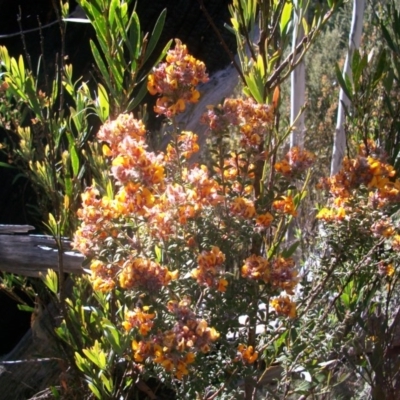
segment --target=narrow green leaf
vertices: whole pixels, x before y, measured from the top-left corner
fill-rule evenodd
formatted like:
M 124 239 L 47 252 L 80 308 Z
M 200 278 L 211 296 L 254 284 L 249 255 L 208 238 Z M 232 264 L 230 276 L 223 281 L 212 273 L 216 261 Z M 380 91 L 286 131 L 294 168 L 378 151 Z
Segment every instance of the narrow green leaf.
M 110 79 L 110 76 L 107 69 L 105 64 L 96 45 L 93 41 L 90 41 L 91 48 L 93 56 L 97 65 L 110 92 L 115 96 L 116 94 Z
M 263 98 L 262 93 L 260 93 L 256 80 L 254 75 L 245 75 L 245 77 L 246 83 L 251 94 L 254 99 L 260 104 L 264 103 L 263 102 Z
M 106 376 L 104 372 L 101 372 L 99 375 L 104 387 L 105 387 L 106 391 L 110 394 L 112 393 L 113 387 L 113 383 L 112 379 Z
M 374 73 L 372 83 L 373 81 L 373 87 L 377 87 L 376 86 L 383 78 L 389 66 L 387 61 L 386 52 L 384 48 L 380 53 L 379 56 L 376 66 L 375 72 Z
M 153 51 L 157 44 L 163 29 L 165 22 L 166 14 L 167 10 L 165 9 L 164 9 L 157 20 L 154 28 L 151 34 L 146 50 L 143 62 L 145 62 L 151 55 Z
M 340 86 L 343 90 L 346 95 L 350 100 L 352 99 L 351 90 L 351 86 L 348 88 L 339 67 L 337 63 L 336 62 L 335 67 L 336 77 Z
M 130 56 L 131 60 L 137 60 L 139 57 L 141 46 L 142 39 L 141 35 L 140 26 L 140 22 L 136 12 L 134 11 L 132 15 L 132 21 L 129 32 L 129 40 L 130 44 L 131 52 Z
M 280 20 L 280 31 L 282 35 L 285 30 L 286 30 L 288 24 L 291 19 L 292 11 L 293 7 L 292 2 L 290 2 L 286 1 L 284 6 L 282 12 Z
M 112 33 L 115 34 L 115 29 L 116 21 L 115 23 L 116 14 L 116 10 L 119 6 L 119 1 L 117 0 L 113 0 L 109 1 L 109 9 L 108 20 Z
M 107 92 L 104 86 L 100 84 L 99 83 L 98 88 L 97 106 L 96 109 L 98 114 L 100 118 L 103 123 L 108 119 L 109 115 L 109 101 Z
M 92 382 L 88 382 L 88 384 L 89 388 L 96 397 L 96 398 L 101 400 L 102 398 L 101 394 L 99 390 L 96 385 Z
M 17 308 L 22 311 L 31 312 L 31 313 L 35 311 L 34 307 L 29 306 L 21 304 L 19 304 L 18 303 Z
M 7 163 L 3 162 L 0 161 L 0 167 L 13 169 L 17 169 L 18 168 L 14 166 Z
M 47 273 L 42 279 L 44 283 L 47 287 L 52 293 L 57 294 L 58 292 L 58 278 L 57 273 L 53 270 L 48 268 Z
M 286 249 L 282 252 L 282 256 L 285 258 L 289 258 L 290 257 L 294 254 L 298 247 L 300 243 L 300 241 L 296 241 L 287 249 Z
M 141 102 L 147 93 L 147 82 L 143 82 L 140 87 L 134 98 L 131 99 L 127 106 L 126 112 L 129 112 L 136 108 Z
M 19 74 L 21 78 L 22 82 L 25 82 L 25 68 L 23 58 L 21 54 L 19 57 L 18 63 L 19 69 Z
M 114 351 L 115 351 L 119 353 L 121 349 L 120 344 L 120 338 L 118 330 L 110 321 L 104 318 L 102 321 L 102 325 L 104 329 L 103 331 L 105 335 L 106 338 L 111 345 Z
M 386 27 L 383 23 L 381 23 L 381 27 L 382 33 L 390 49 L 395 53 L 397 53 L 398 52 L 397 47 L 397 45 L 395 45 L 389 32 Z
M 80 167 L 80 163 L 79 158 L 76 147 L 74 138 L 70 131 L 66 133 L 66 134 L 69 144 L 69 151 L 71 159 L 71 163 L 74 176 L 75 177 L 78 175 Z

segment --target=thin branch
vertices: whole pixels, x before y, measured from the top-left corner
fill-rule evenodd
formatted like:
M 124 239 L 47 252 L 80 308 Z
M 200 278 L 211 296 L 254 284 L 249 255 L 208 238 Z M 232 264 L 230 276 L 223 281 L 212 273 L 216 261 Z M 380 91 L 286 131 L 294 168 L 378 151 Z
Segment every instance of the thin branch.
M 215 33 L 220 41 L 220 43 L 223 47 L 225 51 L 228 55 L 231 61 L 238 73 L 240 77 L 244 84 L 246 84 L 246 81 L 244 76 L 239 65 L 237 63 L 234 56 L 233 55 L 215 24 L 212 18 L 208 12 L 204 4 L 203 0 L 197 0 L 200 5 L 200 7 Z

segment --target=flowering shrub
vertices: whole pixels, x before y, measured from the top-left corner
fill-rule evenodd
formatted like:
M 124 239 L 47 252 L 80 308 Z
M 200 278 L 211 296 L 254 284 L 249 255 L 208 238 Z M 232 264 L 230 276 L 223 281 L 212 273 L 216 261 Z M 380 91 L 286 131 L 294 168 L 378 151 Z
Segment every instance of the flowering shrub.
M 124 355 L 145 372 L 148 365 L 172 384 L 175 380 L 192 382 L 193 388 L 184 390 L 203 390 L 211 384 L 221 391 L 225 384 L 224 374 L 230 373 L 232 382 L 255 374 L 246 368 L 261 357 L 263 361 L 257 368 L 262 372 L 275 358 L 266 355 L 263 336 L 255 336 L 256 329 L 268 330 L 271 318 L 296 318 L 296 305 L 293 298 L 298 280 L 298 271 L 290 253 L 282 244 L 287 225 L 296 212 L 302 194 L 288 188 L 295 177 L 302 177 L 312 163 L 312 153 L 293 148 L 283 161 L 274 163 L 276 148 L 273 142 L 274 106 L 257 103 L 250 98 L 226 99 L 222 105 L 209 108 L 202 121 L 209 125 L 210 141 L 217 144 L 210 166 L 191 163 L 191 156 L 199 150 L 197 134 L 176 129 L 164 153 L 151 151 L 146 143 L 146 133 L 142 122 L 129 114 L 122 114 L 102 126 L 97 136 L 103 143 L 103 153 L 107 158 L 116 189 L 113 197 L 103 192 L 94 184 L 82 194 L 82 208 L 77 212 L 81 223 L 74 237 L 74 247 L 90 258 L 91 281 L 95 290 L 107 293 L 116 292 L 125 299 L 123 318 L 116 326 L 131 340 L 131 350 L 125 349 Z M 188 54 L 186 46 L 176 40 L 175 49 L 168 51 L 166 62 L 155 68 L 148 78 L 148 91 L 158 97 L 155 111 L 170 118 L 173 127 L 175 115 L 184 110 L 186 102 L 195 102 L 200 97 L 195 85 L 207 80 L 204 64 Z M 236 152 L 227 137 L 233 131 L 242 150 Z M 216 375 L 206 376 L 212 359 L 216 360 Z M 244 315 L 248 319 L 245 324 L 238 322 Z M 262 304 L 266 305 L 266 312 L 260 312 Z M 279 183 L 279 189 L 274 188 L 273 182 Z M 209 357 L 205 364 L 200 360 Z

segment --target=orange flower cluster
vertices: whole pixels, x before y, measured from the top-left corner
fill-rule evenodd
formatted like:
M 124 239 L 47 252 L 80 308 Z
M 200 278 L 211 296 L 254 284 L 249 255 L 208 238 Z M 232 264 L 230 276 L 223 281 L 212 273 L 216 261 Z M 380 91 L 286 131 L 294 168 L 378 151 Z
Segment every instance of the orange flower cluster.
M 210 205 L 214 206 L 223 202 L 224 199 L 222 195 L 220 194 L 222 191 L 220 186 L 215 179 L 209 177 L 208 168 L 204 165 L 200 165 L 199 167 L 197 166 L 192 167 L 189 171 L 184 170 L 181 178 L 191 184 L 192 190 L 197 194 L 198 202 L 203 205 Z
M 197 258 L 198 266 L 191 271 L 191 276 L 201 285 L 205 285 L 209 287 L 215 288 L 221 292 L 225 292 L 227 287 L 228 283 L 226 279 L 220 277 L 222 270 L 222 266 L 225 260 L 225 256 L 217 246 L 213 246 L 211 251 L 203 251 L 199 254 Z
M 253 364 L 258 358 L 258 352 L 254 350 L 253 346 L 247 346 L 243 344 L 239 344 L 238 349 L 237 356 L 235 359 L 236 362 L 241 361 L 247 364 Z
M 123 326 L 127 332 L 132 329 L 136 328 L 141 336 L 147 336 L 149 332 L 152 328 L 154 323 L 153 320 L 155 317 L 155 313 L 148 313 L 149 307 L 145 306 L 142 308 L 137 307 L 133 310 L 130 310 L 125 313 L 125 321 L 123 322 Z
M 251 164 L 245 154 L 241 154 L 231 153 L 229 158 L 224 160 L 223 172 L 219 167 L 214 167 L 214 169 L 219 176 L 224 178 L 225 181 L 235 182 L 233 189 L 235 191 L 241 191 L 243 188 L 236 185 L 240 182 L 237 182 L 238 177 L 246 179 L 250 179 L 254 178 L 254 171 L 255 166 L 252 162 Z
M 333 197 L 337 199 L 336 203 L 343 203 L 352 197 L 352 191 L 362 186 L 372 191 L 376 190 L 378 207 L 382 206 L 388 202 L 395 202 L 400 200 L 400 180 L 393 181 L 392 179 L 396 173 L 392 166 L 386 163 L 383 152 L 378 150 L 374 143 L 369 141 L 371 152 L 368 154 L 374 154 L 380 157 L 379 159 L 367 154 L 365 148 L 364 144 L 359 147 L 359 155 L 353 159 L 345 158 L 342 164 L 342 168 L 339 173 L 330 178 L 326 178 L 320 183 L 320 187 L 329 190 Z
M 395 251 L 399 251 L 400 253 L 400 235 L 397 234 L 392 237 L 392 241 L 391 245 L 393 250 Z
M 391 218 L 384 218 L 379 220 L 372 224 L 371 229 L 373 236 L 377 237 L 381 237 L 388 238 L 394 235 L 395 233 L 395 229 L 390 219 Z
M 125 289 L 140 288 L 148 290 L 150 292 L 155 292 L 168 285 L 170 281 L 176 279 L 178 276 L 178 271 L 170 272 L 167 268 L 160 265 L 156 262 L 148 259 L 140 258 L 135 258 L 132 260 L 125 261 L 122 271 L 119 275 L 119 282 L 121 287 Z
M 298 147 L 292 147 L 283 160 L 275 164 L 274 169 L 283 175 L 287 178 L 291 178 L 296 177 L 300 175 L 308 169 L 309 169 L 314 162 L 316 158 L 314 154 L 306 150 L 302 149 Z
M 298 273 L 295 268 L 295 261 L 291 258 L 286 258 L 278 256 L 271 261 L 271 270 L 270 279 L 272 286 L 285 290 L 289 294 L 293 294 L 294 289 L 298 282 Z
M 197 352 L 208 353 L 211 349 L 210 345 L 219 338 L 219 334 L 214 328 L 210 328 L 204 319 L 198 319 L 190 307 L 190 299 L 184 299 L 179 302 L 175 301 L 169 301 L 167 306 L 169 311 L 175 315 L 177 322 L 172 329 L 164 332 L 160 332 L 148 339 L 139 341 L 135 340 L 132 343 L 132 348 L 134 352 L 134 358 L 136 362 L 143 362 L 150 357 L 153 362 L 163 367 L 165 371 L 174 373 L 177 379 L 181 379 L 189 373 L 188 366 L 194 362 Z
M 243 197 L 236 197 L 231 203 L 230 210 L 234 216 L 235 215 L 236 215 L 241 217 L 245 219 L 250 219 L 254 217 L 256 212 L 255 209 L 254 202 L 250 200 Z
M 275 288 L 279 288 L 286 291 L 289 294 L 293 294 L 293 291 L 298 282 L 297 273 L 295 266 L 294 260 L 290 258 L 277 257 L 270 261 L 261 256 L 258 256 L 253 254 L 245 260 L 241 270 L 242 277 L 254 280 L 261 280 Z
M 87 256 L 97 254 L 104 244 L 104 240 L 108 237 L 112 237 L 118 234 L 113 221 L 120 215 L 116 206 L 116 202 L 111 200 L 105 196 L 101 198 L 98 190 L 89 186 L 81 196 L 82 200 L 82 208 L 78 210 L 77 214 L 82 223 L 76 232 L 74 237 L 73 246 L 78 251 Z
M 133 140 L 144 145 L 146 132 L 143 122 L 134 118 L 132 114 L 121 114 L 114 120 L 110 120 L 104 123 L 97 134 L 98 139 L 106 143 L 110 146 L 106 151 L 106 156 L 111 156 L 116 157 L 120 154 L 122 149 L 127 146 L 125 143 Z
M 120 267 L 112 264 L 106 264 L 98 260 L 92 260 L 90 267 L 91 273 L 90 280 L 94 289 L 99 291 L 106 292 L 111 291 L 115 286 L 115 278 L 117 274 L 120 270 Z
M 270 270 L 271 266 L 268 260 L 261 256 L 258 256 L 253 254 L 245 260 L 241 270 L 242 277 L 254 280 L 262 280 L 266 283 L 270 283 Z
M 270 304 L 275 310 L 278 314 L 281 314 L 289 317 L 290 318 L 295 318 L 297 315 L 296 308 L 296 304 L 293 302 L 291 300 L 288 296 L 280 296 L 272 299 L 271 298 Z
M 297 213 L 295 205 L 293 199 L 293 197 L 289 195 L 290 196 L 282 196 L 281 199 L 273 201 L 273 206 L 277 211 L 282 213 L 284 214 L 288 214 L 293 216 L 297 216 Z
M 210 131 L 216 134 L 225 133 L 230 126 L 238 126 L 241 134 L 241 145 L 245 147 L 257 147 L 263 141 L 266 134 L 274 119 L 274 108 L 270 105 L 256 103 L 252 98 L 242 99 L 237 99 L 227 98 L 223 104 L 217 107 L 210 108 L 207 113 L 202 116 L 202 122 L 208 124 Z
M 359 154 L 354 159 L 344 158 L 342 168 L 339 173 L 331 177 L 321 180 L 319 187 L 329 191 L 332 196 L 333 208 L 324 208 L 318 213 L 317 218 L 328 222 L 339 221 L 343 220 L 349 207 L 349 203 L 354 197 L 357 190 L 361 189 L 369 192 L 368 206 L 374 209 L 381 209 L 388 205 L 400 202 L 400 180 L 395 178 L 396 173 L 393 167 L 385 162 L 386 157 L 384 151 L 378 148 L 374 142 L 369 139 L 367 146 L 363 143 L 359 148 Z
M 271 213 L 267 212 L 263 214 L 258 214 L 256 218 L 256 226 L 260 229 L 264 229 L 270 227 L 273 220 L 274 219 Z
M 188 131 L 182 131 L 180 135 L 178 135 L 177 140 L 178 150 L 169 143 L 166 150 L 166 154 L 165 161 L 171 163 L 176 162 L 178 157 L 178 153 L 186 159 L 188 159 L 195 153 L 199 152 L 199 146 L 197 142 L 198 140 L 198 136 L 192 132 Z
M 129 182 L 140 183 L 144 186 L 149 188 L 158 185 L 163 184 L 165 178 L 162 154 L 157 155 L 153 152 L 146 151 L 143 144 L 134 140 L 123 141 L 119 146 L 119 155 L 112 160 L 112 175 L 122 184 L 126 184 Z
M 203 62 L 197 60 L 192 56 L 188 54 L 187 47 L 182 44 L 180 40 L 175 39 L 175 48 L 167 52 L 166 62 L 153 69 L 152 73 L 148 77 L 147 89 L 152 95 L 161 94 L 161 98 L 157 99 L 156 105 L 154 109 L 156 113 L 163 114 L 169 118 L 185 110 L 186 102 L 194 103 L 198 101 L 200 94 L 195 88 L 199 83 L 204 83 L 208 81 L 208 76 L 205 70 L 205 66 Z

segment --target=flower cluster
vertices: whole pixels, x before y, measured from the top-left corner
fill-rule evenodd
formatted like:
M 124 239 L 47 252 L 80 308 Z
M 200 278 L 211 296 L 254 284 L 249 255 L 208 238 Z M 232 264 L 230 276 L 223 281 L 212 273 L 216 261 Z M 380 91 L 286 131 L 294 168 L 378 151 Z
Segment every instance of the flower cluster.
M 290 318 L 295 318 L 297 315 L 296 308 L 296 304 L 293 302 L 291 300 L 288 296 L 281 296 L 271 299 L 270 304 L 278 314 L 281 314 L 289 317 Z
M 222 170 L 218 167 L 214 167 L 214 169 L 218 175 L 226 181 L 232 182 L 232 191 L 237 192 L 241 192 L 243 189 L 243 185 L 239 185 L 238 178 L 240 178 L 243 180 L 250 179 L 254 179 L 254 164 L 249 162 L 248 158 L 243 153 L 239 154 L 232 152 L 229 158 L 224 159 L 224 164 Z
M 268 131 L 268 127 L 272 124 L 274 117 L 274 110 L 273 106 L 265 104 L 258 104 L 252 98 L 240 99 L 227 98 L 222 105 L 215 107 L 209 109 L 207 113 L 202 116 L 202 121 L 208 125 L 211 131 L 216 134 L 225 133 L 229 126 L 238 127 L 241 134 L 241 145 L 245 147 L 257 148 L 263 141 Z
M 90 267 L 91 273 L 90 279 L 94 290 L 105 292 L 112 290 L 115 286 L 115 279 L 117 274 L 120 270 L 120 267 L 118 265 L 110 264 L 106 264 L 101 261 L 97 260 L 92 260 Z
M 241 361 L 245 363 L 246 364 L 253 364 L 258 358 L 258 352 L 254 350 L 253 346 L 247 346 L 244 344 L 239 344 L 237 351 L 237 356 L 235 360 L 237 363 L 237 361 Z
M 205 70 L 205 66 L 203 62 L 197 60 L 192 56 L 188 54 L 187 47 L 181 43 L 178 39 L 175 39 L 175 49 L 168 51 L 166 62 L 153 69 L 152 73 L 148 77 L 147 89 L 153 95 L 161 93 L 162 97 L 158 98 L 154 109 L 156 113 L 163 114 L 169 118 L 185 110 L 185 106 L 186 102 L 194 103 L 198 101 L 200 94 L 194 87 L 200 83 L 204 83 L 208 81 L 208 76 Z
M 175 325 L 170 330 L 159 332 L 148 339 L 139 340 L 133 340 L 132 347 L 134 354 L 134 358 L 136 362 L 144 362 L 150 357 L 155 364 L 160 365 L 165 371 L 173 373 L 180 380 L 189 373 L 188 366 L 194 362 L 196 357 L 196 352 L 208 353 L 211 348 L 211 344 L 219 338 L 219 334 L 214 328 L 210 328 L 205 320 L 197 318 L 195 314 L 190 307 L 190 300 L 186 298 L 182 301 L 169 301 L 167 305 L 168 310 L 174 315 L 177 321 Z
M 250 200 L 243 197 L 237 197 L 232 201 L 230 209 L 233 215 L 236 215 L 241 217 L 245 219 L 250 219 L 254 217 L 256 213 L 254 205 L 254 202 Z
M 221 292 L 225 292 L 228 284 L 227 279 L 221 278 L 222 266 L 225 260 L 225 256 L 217 246 L 213 246 L 211 251 L 203 251 L 199 254 L 197 258 L 198 266 L 191 271 L 191 275 L 200 285 L 204 285 L 215 288 Z
M 73 243 L 73 247 L 86 256 L 93 255 L 99 252 L 103 245 L 106 238 L 118 235 L 118 232 L 113 221 L 118 218 L 120 214 L 115 201 L 110 200 L 107 196 L 100 197 L 100 193 L 95 187 L 88 187 L 81 196 L 82 200 L 82 207 L 77 211 L 78 218 L 83 222 L 75 234 Z
M 293 197 L 289 195 L 290 196 L 282 196 L 281 199 L 275 200 L 273 203 L 273 207 L 279 212 L 280 212 L 284 214 L 288 214 L 293 216 L 297 216 L 297 213 L 295 205 L 293 199 Z
M 137 329 L 141 336 L 147 336 L 149 332 L 152 328 L 154 323 L 153 320 L 155 317 L 155 313 L 148 313 L 149 307 L 145 306 L 141 308 L 137 307 L 133 310 L 130 310 L 125 313 L 125 321 L 122 323 L 126 331 L 130 331 L 132 329 Z
M 314 154 L 306 150 L 302 149 L 298 147 L 293 147 L 288 152 L 283 160 L 279 162 L 274 165 L 275 170 L 283 175 L 287 178 L 291 178 L 296 177 L 300 175 L 305 171 L 311 167 L 314 162 L 316 158 Z
M 167 286 L 171 280 L 178 278 L 178 271 L 170 272 L 167 268 L 160 265 L 156 262 L 148 259 L 140 258 L 134 258 L 133 260 L 129 260 L 125 262 L 122 270 L 119 275 L 119 282 L 121 287 L 125 289 L 142 288 L 152 292 L 160 290 L 162 286 Z
M 178 158 L 178 154 L 188 160 L 195 152 L 196 154 L 199 150 L 198 140 L 198 136 L 192 132 L 188 131 L 182 131 L 177 137 L 177 146 L 175 147 L 170 144 L 168 144 L 166 151 L 166 155 L 165 159 L 167 163 L 172 163 L 176 162 Z
M 385 153 L 377 147 L 373 141 L 369 140 L 366 144 L 360 145 L 358 154 L 354 159 L 344 158 L 342 168 L 335 176 L 321 180 L 319 187 L 328 190 L 332 197 L 332 208 L 324 208 L 318 213 L 317 218 L 326 222 L 341 221 L 345 218 L 346 210 L 350 212 L 351 207 L 350 203 L 356 194 L 357 189 L 368 193 L 368 206 L 371 210 L 378 209 L 382 209 L 389 205 L 394 204 L 400 201 L 400 180 L 395 178 L 396 173 L 393 167 L 385 162 L 386 158 Z
M 393 167 L 385 162 L 384 153 L 377 148 L 373 142 L 369 142 L 372 153 L 367 154 L 364 144 L 360 146 L 358 156 L 352 159 L 346 157 L 343 161 L 341 170 L 335 175 L 321 181 L 320 187 L 328 190 L 335 199 L 337 199 L 336 204 L 342 204 L 351 198 L 353 191 L 363 187 L 370 191 L 374 191 L 376 195 L 374 199 L 378 208 L 390 202 L 396 202 L 400 200 L 400 180 L 392 181 L 396 174 Z M 375 158 L 372 154 L 379 156 L 379 158 Z
M 294 260 L 290 258 L 284 258 L 280 256 L 276 257 L 270 261 L 261 256 L 258 256 L 253 254 L 245 260 L 241 270 L 242 277 L 254 280 L 262 280 L 264 283 L 269 284 L 274 288 L 284 290 L 289 294 L 293 294 L 293 291 L 298 282 L 297 273 L 295 266 Z
M 121 114 L 114 120 L 109 120 L 104 123 L 97 134 L 97 138 L 102 141 L 107 143 L 109 147 L 105 149 L 106 156 L 118 156 L 126 145 L 125 143 L 133 140 L 134 141 L 144 144 L 145 142 L 146 129 L 142 121 L 134 118 L 132 114 Z

